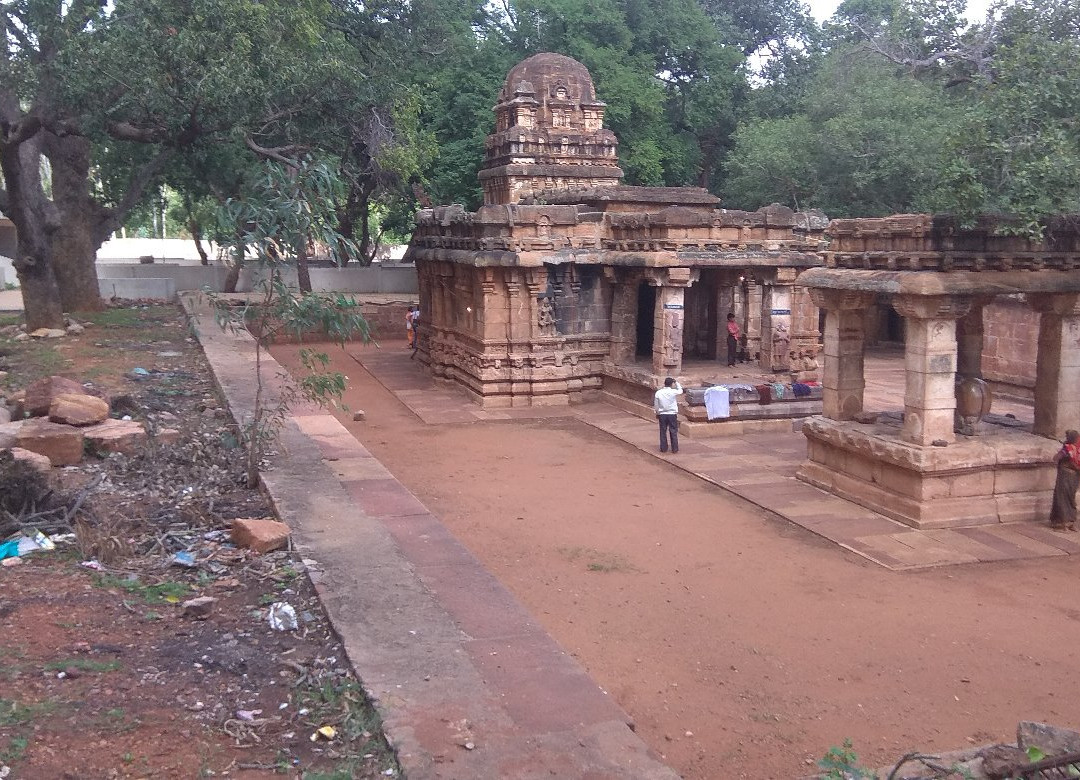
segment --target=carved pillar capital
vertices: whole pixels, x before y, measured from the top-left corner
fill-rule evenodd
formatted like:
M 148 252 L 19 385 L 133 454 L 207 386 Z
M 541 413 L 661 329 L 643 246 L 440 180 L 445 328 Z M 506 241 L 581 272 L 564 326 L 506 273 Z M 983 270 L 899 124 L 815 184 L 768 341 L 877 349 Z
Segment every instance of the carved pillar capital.
M 811 299 L 817 307 L 830 311 L 848 311 L 865 309 L 872 305 L 875 299 L 875 294 L 869 291 L 851 290 L 839 290 L 835 289 L 811 287 L 809 288 Z
M 892 300 L 892 305 L 901 316 L 911 319 L 926 320 L 953 320 L 958 319 L 968 313 L 972 305 L 972 298 L 966 296 L 944 295 L 928 296 L 906 295 L 897 295 Z
M 532 297 L 538 297 L 541 293 L 546 291 L 547 285 L 547 273 L 545 268 L 530 268 L 524 271 L 524 280 L 529 292 Z
M 1077 305 L 1080 294 L 1074 293 L 1026 293 L 1025 298 L 1029 305 L 1037 312 L 1053 314 L 1060 316 L 1068 316 L 1080 313 Z
M 649 268 L 644 270 L 643 277 L 650 285 L 660 287 L 673 287 L 686 288 L 690 286 L 700 278 L 700 270 L 696 268 L 673 267 L 669 268 Z

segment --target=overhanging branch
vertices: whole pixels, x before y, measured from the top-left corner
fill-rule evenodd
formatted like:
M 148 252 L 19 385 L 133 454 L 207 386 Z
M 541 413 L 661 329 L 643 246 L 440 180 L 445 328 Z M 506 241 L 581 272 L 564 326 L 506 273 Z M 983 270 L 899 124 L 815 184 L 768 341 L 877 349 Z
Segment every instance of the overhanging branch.
M 117 140 L 129 141 L 140 143 L 157 143 L 163 140 L 164 134 L 160 127 L 140 127 L 128 122 L 113 122 L 108 124 L 106 129 L 110 136 Z
M 0 143 L 6 146 L 16 146 L 28 140 L 38 133 L 42 126 L 39 118 L 33 115 L 26 115 L 6 126 L 0 125 Z
M 131 211 L 141 200 L 146 189 L 159 173 L 174 152 L 171 148 L 162 148 L 150 161 L 133 173 L 122 199 L 113 208 L 103 209 L 102 216 L 97 227 L 97 239 L 103 241 L 113 232 L 118 229 Z
M 286 157 L 288 153 L 304 151 L 304 147 L 293 145 L 273 148 L 263 147 L 253 140 L 250 136 L 245 136 L 245 143 L 252 151 L 261 156 L 278 162 L 291 167 L 297 167 L 297 160 Z

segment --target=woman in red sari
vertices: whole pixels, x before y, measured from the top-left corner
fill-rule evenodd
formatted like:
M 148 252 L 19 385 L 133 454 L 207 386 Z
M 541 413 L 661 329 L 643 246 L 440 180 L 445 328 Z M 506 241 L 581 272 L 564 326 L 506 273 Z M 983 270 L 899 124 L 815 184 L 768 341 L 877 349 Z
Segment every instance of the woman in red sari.
M 1062 448 L 1055 456 L 1054 461 L 1057 465 L 1057 474 L 1050 517 L 1051 528 L 1058 530 L 1076 531 L 1077 510 L 1076 501 L 1077 490 L 1080 485 L 1080 433 L 1074 430 L 1068 430 Z

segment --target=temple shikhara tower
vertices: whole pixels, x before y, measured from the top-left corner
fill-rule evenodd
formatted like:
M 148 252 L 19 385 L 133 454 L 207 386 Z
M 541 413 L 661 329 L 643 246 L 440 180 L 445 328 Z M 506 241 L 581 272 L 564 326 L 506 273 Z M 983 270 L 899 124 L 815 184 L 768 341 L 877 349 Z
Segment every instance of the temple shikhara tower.
M 523 61 L 509 72 L 495 109 L 497 131 L 488 137 L 485 146 L 485 165 L 479 176 L 484 189 L 484 205 L 511 204 L 546 191 L 619 185 L 623 174 L 618 165 L 616 148 L 618 142 L 613 132 L 603 127 L 605 104 L 597 100 L 588 71 L 578 62 L 562 55 L 542 54 Z
M 485 203 L 476 213 L 454 205 L 421 211 L 407 257 L 417 262 L 423 327 L 420 351 L 435 377 L 462 385 L 485 407 L 564 404 L 602 397 L 645 403 L 665 375 L 708 375 L 727 361 L 726 318 L 733 312 L 745 337 L 741 347 L 759 373 L 787 378 L 817 376 L 818 312 L 807 291 L 794 283 L 799 271 L 820 265 L 826 219 L 819 213 L 797 213 L 777 204 L 754 212 L 725 210 L 706 189 L 623 186 L 615 135 L 603 126 L 605 104 L 597 97 L 588 69 L 569 57 L 545 52 L 526 59 L 510 70 L 495 107 L 495 131 L 486 139 L 484 169 L 480 171 Z M 820 395 L 801 412 L 820 410 Z M 759 408 L 776 415 L 780 406 Z

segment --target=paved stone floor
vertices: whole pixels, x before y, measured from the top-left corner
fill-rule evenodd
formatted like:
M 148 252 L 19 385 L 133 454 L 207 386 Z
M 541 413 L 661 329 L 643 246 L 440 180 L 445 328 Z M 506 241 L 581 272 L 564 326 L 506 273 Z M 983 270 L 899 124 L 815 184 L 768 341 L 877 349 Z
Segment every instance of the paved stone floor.
M 795 471 L 806 455 L 805 439 L 799 431 L 681 439 L 680 453 L 661 455 L 658 450 L 656 424 L 602 403 L 553 408 L 543 407 L 484 411 L 471 401 L 462 390 L 435 385 L 406 349 L 351 346 L 348 352 L 427 424 L 573 416 L 633 446 L 751 502 L 886 568 L 900 570 L 1080 553 L 1080 537 L 1051 531 L 1044 523 L 1019 523 L 919 531 L 795 479 Z M 903 357 L 900 351 L 868 357 L 866 408 L 886 411 L 903 405 L 896 398 L 903 393 Z M 1019 420 L 1031 420 L 1031 407 L 1015 401 L 995 401 L 993 412 L 1015 414 Z

